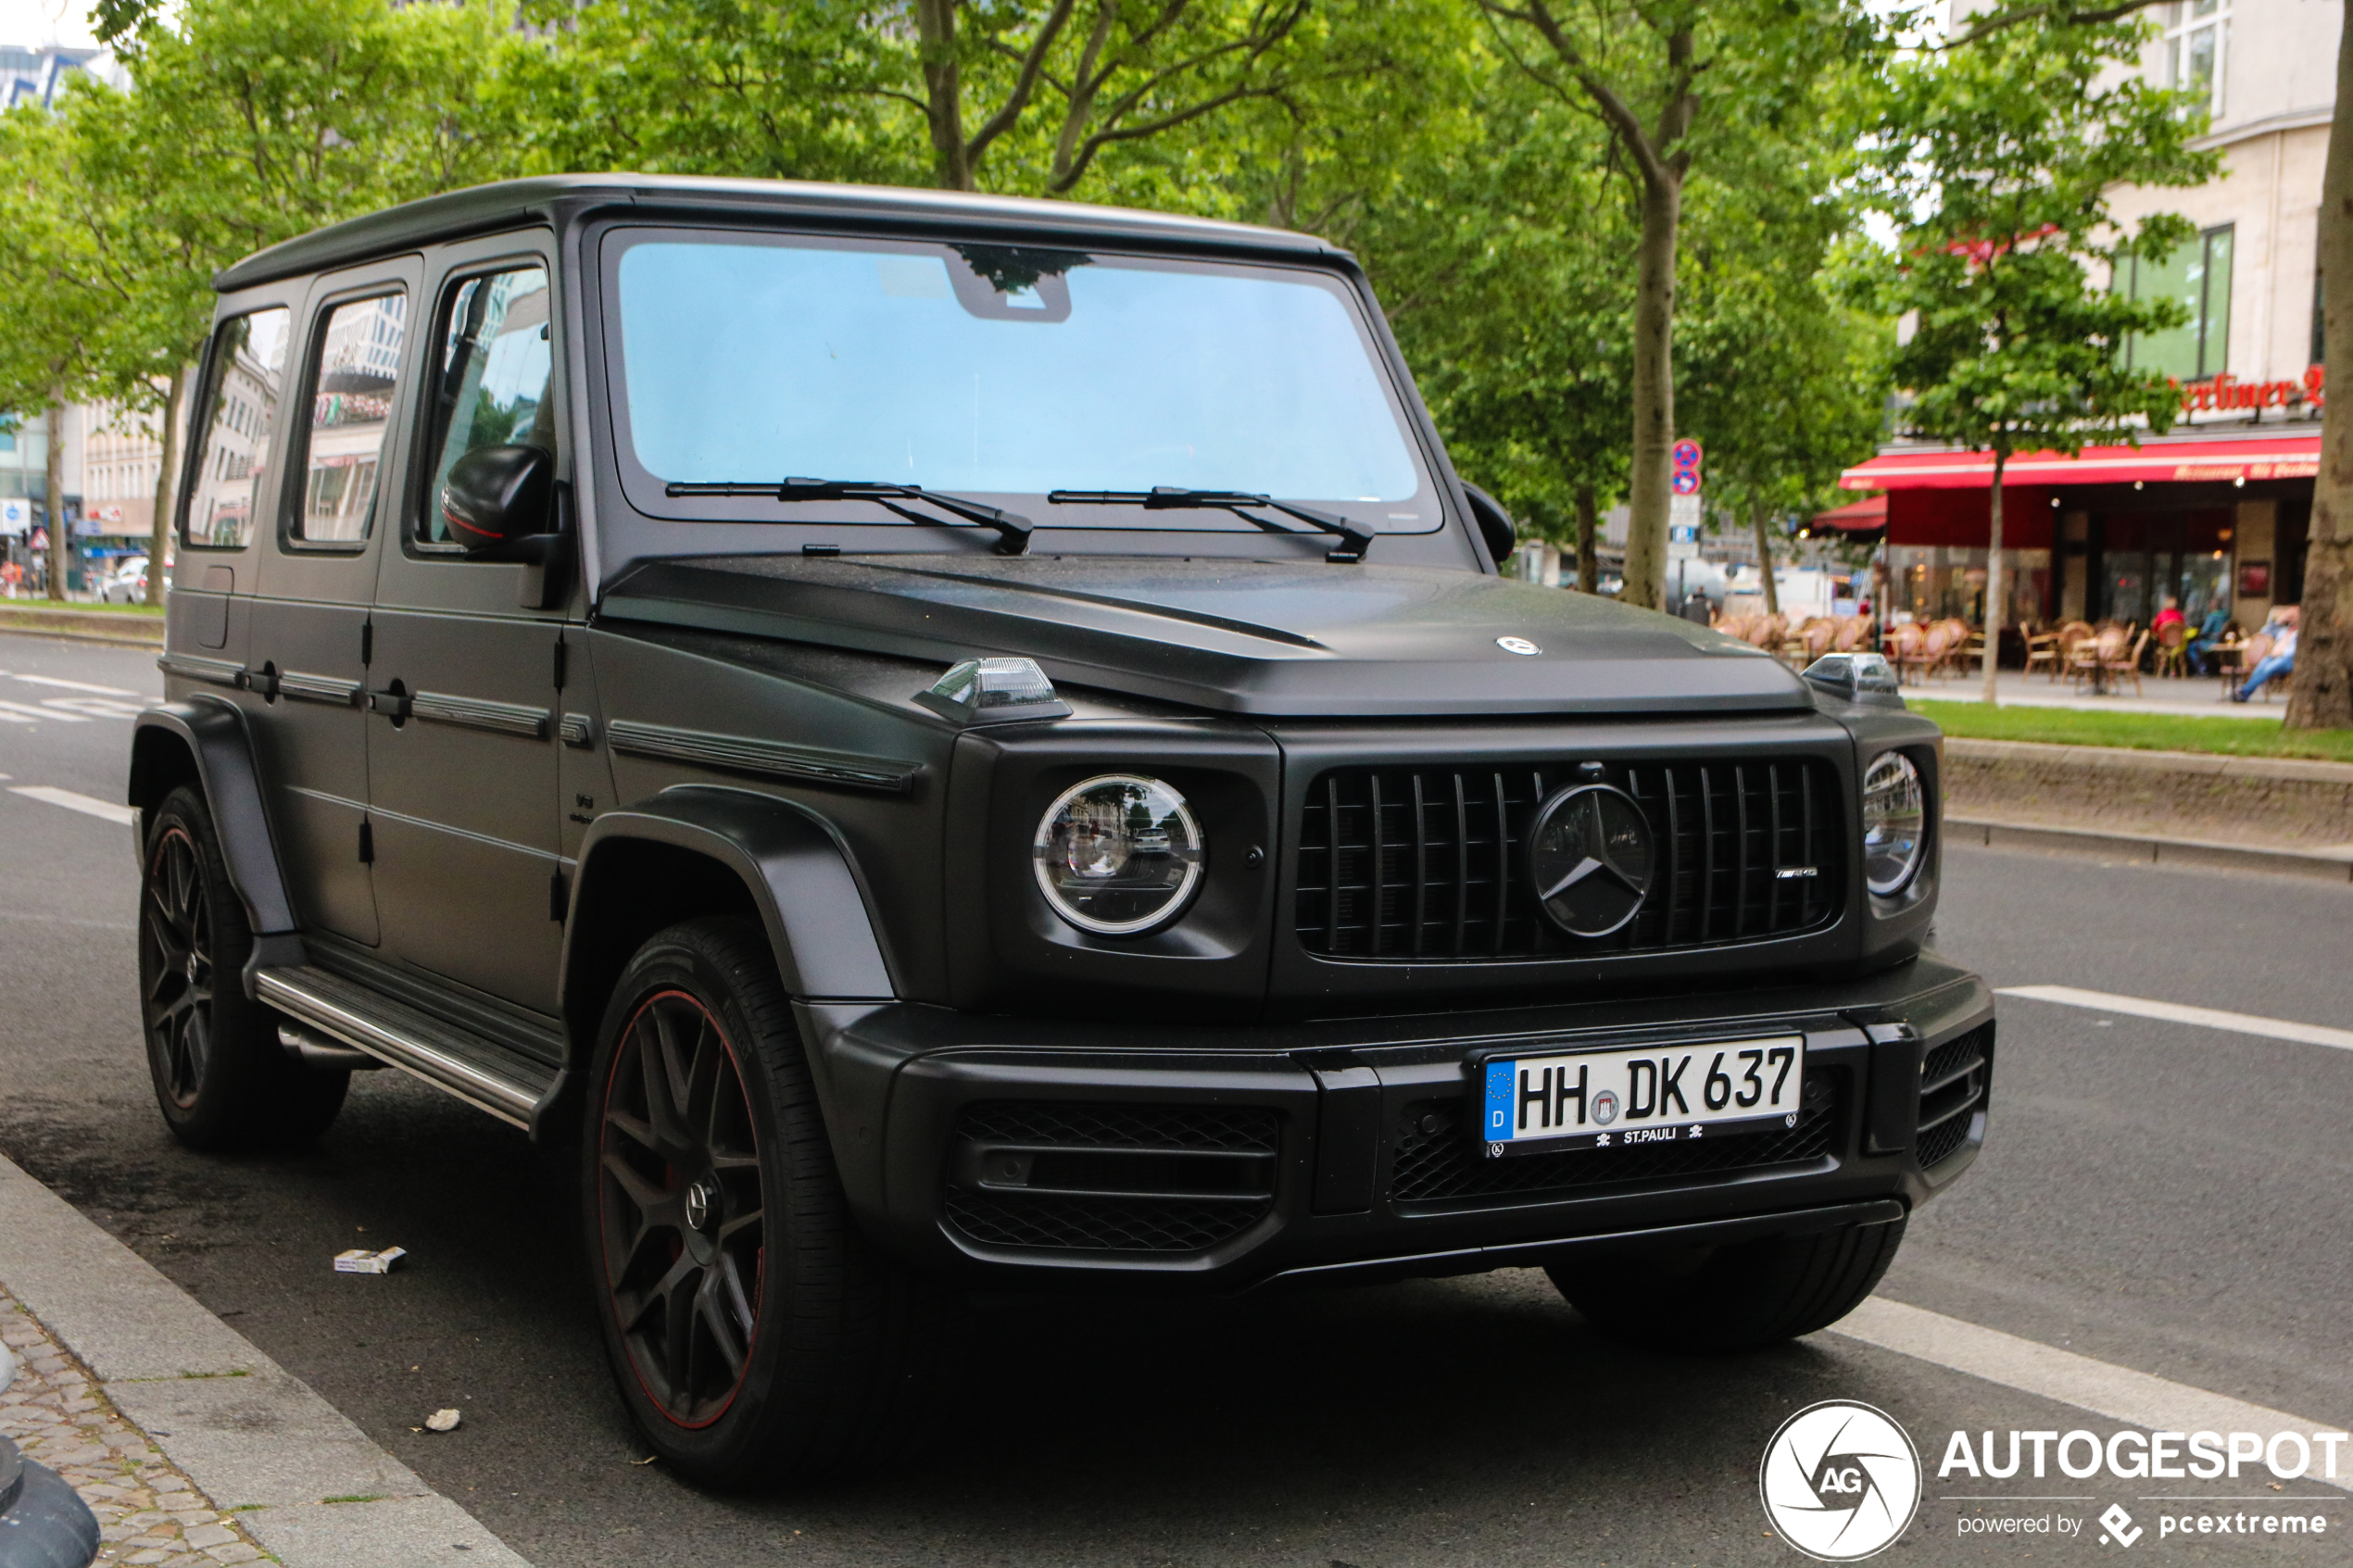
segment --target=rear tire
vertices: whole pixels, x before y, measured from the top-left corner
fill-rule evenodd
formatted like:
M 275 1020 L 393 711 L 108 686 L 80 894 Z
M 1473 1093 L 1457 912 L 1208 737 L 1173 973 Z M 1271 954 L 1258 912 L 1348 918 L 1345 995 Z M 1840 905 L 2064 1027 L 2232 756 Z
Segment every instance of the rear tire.
M 743 921 L 711 919 L 678 924 L 648 941 L 626 968 L 605 1014 L 589 1078 L 581 1155 L 584 1222 L 598 1318 L 620 1393 L 645 1441 L 684 1479 L 712 1488 L 756 1488 L 829 1478 L 876 1466 L 928 1436 L 944 1399 L 954 1307 L 950 1292 L 882 1257 L 859 1231 L 844 1199 L 800 1040 L 762 933 Z
M 138 945 L 143 1027 L 153 1085 L 165 1121 L 181 1142 L 203 1150 L 220 1150 L 281 1146 L 313 1138 L 333 1122 L 347 1092 L 348 1072 L 308 1069 L 288 1055 L 278 1040 L 274 1014 L 245 995 L 242 972 L 253 947 L 249 923 L 233 887 L 206 801 L 194 787 L 173 790 L 151 814 L 143 864 Z
M 1901 1220 L 1886 1224 L 1848 1226 L 1810 1235 L 1780 1236 L 1659 1256 L 1637 1256 L 1611 1265 L 1549 1268 L 1547 1273 L 1563 1297 L 1596 1327 L 1617 1338 L 1655 1349 L 1710 1353 L 1748 1350 L 1810 1334 L 1839 1321 L 1872 1293 L 1894 1257 L 1906 1226 Z

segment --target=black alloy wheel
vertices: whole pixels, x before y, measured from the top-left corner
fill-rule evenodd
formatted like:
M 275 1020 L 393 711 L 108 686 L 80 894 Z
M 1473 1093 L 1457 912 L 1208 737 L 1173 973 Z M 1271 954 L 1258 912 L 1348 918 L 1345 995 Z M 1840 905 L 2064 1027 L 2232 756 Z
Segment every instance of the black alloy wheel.
M 669 1420 L 688 1430 L 706 1427 L 724 1414 L 742 1386 L 759 1335 L 765 1271 L 765 1210 L 757 1134 L 735 1049 L 711 1010 L 685 989 L 667 989 L 645 998 L 624 1028 L 605 1089 L 599 1193 L 605 1270 L 612 1316 L 647 1397 Z
M 880 1466 L 937 1430 L 953 1353 L 951 1293 L 900 1267 L 868 1242 L 847 1204 L 793 1010 L 761 926 L 743 919 L 704 918 L 675 925 L 647 939 L 623 971 L 603 1013 L 580 1123 L 581 1215 L 596 1306 L 617 1388 L 641 1436 L 672 1473 L 700 1486 L 746 1490 L 829 1478 Z
M 158 1108 L 176 1136 L 192 1147 L 211 1150 L 289 1144 L 314 1136 L 333 1120 L 348 1089 L 348 1072 L 305 1068 L 278 1041 L 274 1015 L 245 995 L 242 974 L 254 942 L 244 907 L 233 891 L 210 813 L 196 789 L 176 788 L 152 809 L 144 859 L 137 939 L 143 1032 Z
M 143 994 L 151 1065 L 158 1092 L 182 1111 L 196 1107 L 209 1058 L 214 1010 L 213 941 L 201 856 L 185 825 L 173 821 L 163 825 L 150 847 L 141 926 L 142 948 L 152 948 L 153 961 L 143 962 Z

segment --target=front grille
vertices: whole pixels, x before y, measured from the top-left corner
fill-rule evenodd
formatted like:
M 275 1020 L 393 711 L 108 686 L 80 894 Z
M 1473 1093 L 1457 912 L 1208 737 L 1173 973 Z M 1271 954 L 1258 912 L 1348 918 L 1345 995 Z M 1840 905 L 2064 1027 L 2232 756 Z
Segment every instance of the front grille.
M 1571 1189 L 1637 1183 L 1775 1166 L 1813 1163 L 1831 1153 L 1839 1125 L 1843 1071 L 1820 1067 L 1806 1073 L 1795 1126 L 1728 1135 L 1718 1139 L 1489 1159 L 1481 1155 L 1460 1119 L 1469 1102 L 1461 1098 L 1419 1102 L 1406 1107 L 1388 1194 L 1393 1205 L 1469 1203 L 1519 1198 Z
M 967 1107 L 956 1126 L 945 1209 L 950 1223 L 976 1243 L 1000 1248 L 1168 1255 L 1207 1250 L 1249 1230 L 1271 1212 L 1279 1128 L 1275 1112 L 1260 1107 L 1112 1105 L 1053 1102 L 992 1102 Z
M 1958 1151 L 1967 1140 L 1976 1110 L 1986 1098 L 1994 1025 L 1990 1022 L 1929 1051 L 1922 1061 L 1916 1154 L 1920 1167 L 1933 1167 Z
M 1326 958 L 1406 962 L 1575 957 L 1697 947 L 1801 933 L 1830 923 L 1839 910 L 1844 841 L 1838 774 L 1826 761 L 1803 758 L 1608 765 L 1599 775 L 1568 763 L 1538 765 L 1470 762 L 1430 768 L 1345 768 L 1316 778 L 1304 804 L 1297 859 L 1296 932 L 1306 952 Z M 1634 920 L 1600 939 L 1567 936 L 1544 917 L 1527 878 L 1525 841 L 1537 807 L 1564 785 L 1585 782 L 1614 783 L 1642 805 L 1656 847 L 1652 889 Z M 1811 867 L 1812 875 L 1783 877 L 1776 872 Z

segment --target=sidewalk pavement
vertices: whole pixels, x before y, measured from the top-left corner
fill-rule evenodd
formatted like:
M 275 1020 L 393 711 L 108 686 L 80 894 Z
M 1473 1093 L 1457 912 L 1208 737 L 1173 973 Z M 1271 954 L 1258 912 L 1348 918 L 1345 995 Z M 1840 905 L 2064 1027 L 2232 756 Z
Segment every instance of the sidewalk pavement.
M 2268 704 L 2259 696 L 2245 705 L 2225 701 L 2223 683 L 2217 677 L 2163 678 L 2145 675 L 2139 690 L 2097 696 L 2065 681 L 2054 682 L 2046 675 L 2003 670 L 1995 676 L 1999 706 L 2055 708 L 2086 711 L 2282 721 L 2287 709 L 2285 695 L 2275 693 Z M 1972 673 L 1951 678 L 1932 677 L 1921 685 L 1905 684 L 1903 694 L 1907 700 L 1981 702 L 1982 680 Z
M 16 1388 L 0 1399 L 0 1427 L 75 1483 L 106 1527 L 107 1562 L 170 1564 L 251 1562 L 241 1549 L 271 1554 L 289 1568 L 530 1568 L 521 1556 L 366 1436 L 356 1425 L 151 1266 L 4 1158 L 0 1158 L 0 1332 L 27 1357 Z

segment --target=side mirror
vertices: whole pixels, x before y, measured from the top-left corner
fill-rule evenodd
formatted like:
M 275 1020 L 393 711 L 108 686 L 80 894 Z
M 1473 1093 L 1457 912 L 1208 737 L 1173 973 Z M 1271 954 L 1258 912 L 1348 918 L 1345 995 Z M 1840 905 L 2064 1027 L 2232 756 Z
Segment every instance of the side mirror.
M 1470 504 L 1471 512 L 1491 558 L 1501 564 L 1516 546 L 1516 525 L 1499 501 L 1479 487 L 1465 483 L 1464 488 Z
M 531 536 L 551 532 L 553 460 L 544 449 L 527 445 L 497 445 L 470 450 L 451 467 L 437 503 L 453 537 L 471 556 L 494 557 Z
M 1883 654 L 1874 653 L 1831 653 L 1818 658 L 1803 671 L 1803 680 L 1826 694 L 1843 701 L 1900 708 L 1904 707 L 1896 672 Z

